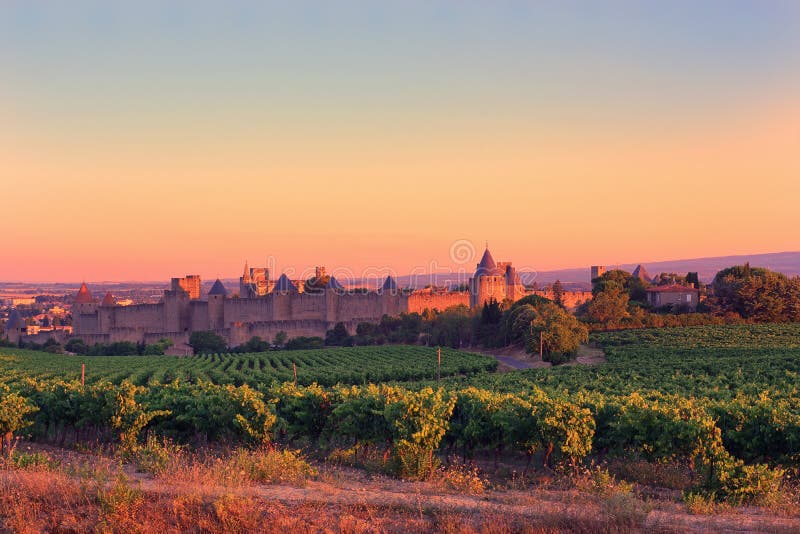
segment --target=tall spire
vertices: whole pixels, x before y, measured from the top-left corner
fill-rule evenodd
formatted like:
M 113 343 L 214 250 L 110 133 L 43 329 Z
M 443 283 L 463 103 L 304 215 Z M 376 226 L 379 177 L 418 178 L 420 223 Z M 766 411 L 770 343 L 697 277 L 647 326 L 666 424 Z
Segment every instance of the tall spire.
M 247 259 L 244 266 L 243 281 L 243 282 L 247 283 L 251 282 L 250 269 L 249 271 L 248 263 Z

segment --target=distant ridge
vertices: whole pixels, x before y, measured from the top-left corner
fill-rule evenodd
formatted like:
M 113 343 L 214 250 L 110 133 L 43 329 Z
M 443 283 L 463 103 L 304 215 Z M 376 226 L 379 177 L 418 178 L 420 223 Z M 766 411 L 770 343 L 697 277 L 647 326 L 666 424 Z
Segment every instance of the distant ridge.
M 618 265 L 606 264 L 607 269 L 620 268 L 632 273 L 638 265 L 642 265 L 648 275 L 654 276 L 662 272 L 674 272 L 682 275 L 688 272 L 697 272 L 701 281 L 710 282 L 718 271 L 724 268 L 749 262 L 752 266 L 763 267 L 791 276 L 800 276 L 800 252 L 786 252 L 712 257 L 651 262 L 643 261 Z M 536 272 L 517 272 L 524 284 L 530 284 L 535 282 L 541 286 L 548 285 L 559 279 L 567 289 L 590 288 L 589 272 L 590 265 L 584 267 Z M 404 275 L 396 277 L 397 286 L 401 288 L 411 287 L 420 288 L 430 284 L 438 286 L 454 286 L 467 283 L 473 271 L 461 273 L 447 273 L 425 274 L 416 276 Z M 30 292 L 37 292 L 39 286 L 46 287 L 53 292 L 65 291 L 74 292 L 80 283 L 74 282 L 35 282 L 4 281 L 0 280 L 0 288 L 30 288 Z M 163 279 L 159 281 L 120 281 L 92 282 L 91 286 L 107 290 L 113 286 L 116 292 L 125 287 L 148 287 L 158 293 L 169 287 Z M 385 280 L 385 276 L 352 280 L 336 280 L 341 284 L 379 289 Z M 239 278 L 223 278 L 221 282 L 229 294 L 238 291 Z M 203 293 L 207 294 L 214 283 L 213 279 L 203 279 Z
M 656 262 L 638 261 L 634 263 L 616 265 L 606 264 L 607 269 L 619 268 L 632 273 L 641 264 L 652 277 L 663 272 L 675 272 L 682 275 L 688 272 L 697 272 L 700 280 L 707 283 L 712 281 L 717 272 L 724 268 L 749 262 L 752 266 L 763 267 L 792 276 L 800 276 L 800 252 L 781 252 L 760 254 L 739 255 L 660 261 Z M 530 284 L 535 282 L 541 286 L 551 284 L 557 280 L 575 287 L 590 288 L 590 265 L 580 268 L 576 268 L 536 272 L 519 272 L 524 284 Z M 416 277 L 418 286 L 430 283 L 437 285 L 449 285 L 467 281 L 471 274 L 467 273 L 460 280 L 457 274 L 445 274 L 427 275 Z M 402 287 L 408 287 L 412 280 L 410 276 L 400 276 L 397 283 Z
M 640 262 L 617 265 L 606 265 L 607 269 L 618 268 L 631 272 L 640 264 L 644 266 L 650 275 L 656 275 L 662 272 L 675 272 L 682 275 L 688 272 L 697 272 L 700 280 L 707 283 L 712 281 L 717 272 L 730 266 L 743 264 L 747 262 L 754 266 L 767 268 L 791 276 L 800 276 L 800 252 L 780 252 L 761 254 L 725 256 L 650 262 Z M 578 283 L 589 283 L 589 265 L 584 268 L 546 271 L 537 273 L 534 279 L 540 284 L 553 283 L 557 278 L 563 282 Z M 528 278 L 531 273 L 522 273 L 525 283 L 529 283 Z

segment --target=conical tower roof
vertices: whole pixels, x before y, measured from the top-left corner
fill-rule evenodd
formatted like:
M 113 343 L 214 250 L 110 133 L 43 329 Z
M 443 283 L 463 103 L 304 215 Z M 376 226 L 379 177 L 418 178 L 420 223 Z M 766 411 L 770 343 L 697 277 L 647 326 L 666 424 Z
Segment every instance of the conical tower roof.
M 642 281 L 646 283 L 651 283 L 652 279 L 644 266 L 640 264 L 635 269 L 632 274 L 633 277 L 638 278 Z
M 343 291 L 344 287 L 336 280 L 334 276 L 331 276 L 327 285 L 326 284 L 326 289 L 336 290 L 337 291 Z
M 392 276 L 387 276 L 382 287 L 383 292 L 384 291 L 396 291 L 397 289 L 397 284 L 395 280 Z
M 107 292 L 104 297 L 101 304 L 103 306 L 115 306 L 116 302 L 111 292 Z
M 496 263 L 487 247 L 482 257 L 480 262 L 477 266 L 475 274 L 475 277 L 482 276 L 499 276 L 503 274 L 497 267 Z
M 222 283 L 220 279 L 216 279 L 216 280 L 209 292 L 208 295 L 222 295 L 223 297 L 227 295 L 227 291 Z
M 287 274 L 282 274 L 275 284 L 273 291 L 282 292 L 298 292 L 297 288 L 286 275 Z
M 251 281 L 250 271 L 247 260 L 244 265 L 243 280 L 246 283 Z
M 84 281 L 81 286 L 74 300 L 74 303 L 79 304 L 86 303 L 90 303 L 95 302 L 87 286 Z

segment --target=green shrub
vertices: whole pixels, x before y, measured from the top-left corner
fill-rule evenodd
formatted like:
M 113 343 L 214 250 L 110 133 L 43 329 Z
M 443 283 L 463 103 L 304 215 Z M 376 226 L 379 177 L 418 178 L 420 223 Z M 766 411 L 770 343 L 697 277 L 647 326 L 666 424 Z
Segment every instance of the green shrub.
M 17 433 L 31 424 L 27 416 L 39 410 L 34 406 L 30 405 L 29 401 L 18 394 L 10 392 L 7 386 L 0 384 L 0 455 L 11 456 L 15 442 L 15 433 Z

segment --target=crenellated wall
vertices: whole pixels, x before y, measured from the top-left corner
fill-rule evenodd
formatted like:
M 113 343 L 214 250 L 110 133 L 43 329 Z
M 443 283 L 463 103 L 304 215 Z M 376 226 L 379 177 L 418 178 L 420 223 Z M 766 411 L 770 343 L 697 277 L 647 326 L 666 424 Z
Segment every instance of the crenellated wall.
M 569 310 L 574 310 L 579 306 L 591 300 L 592 299 L 592 295 L 591 291 L 562 291 L 562 302 L 564 307 Z M 537 290 L 533 292 L 535 294 L 551 300 L 555 300 L 555 296 L 551 288 L 544 290 Z
M 101 332 L 108 332 L 113 328 L 129 328 L 142 329 L 145 331 L 164 331 L 164 308 L 163 304 L 142 304 L 134 306 L 125 306 L 103 307 L 99 308 L 101 312 L 110 316 L 110 326 L 102 329 Z
M 412 293 L 408 297 L 408 302 L 407 311 L 410 313 L 422 313 L 425 309 L 443 311 L 448 308 L 456 306 L 464 306 L 469 307 L 470 303 L 470 294 L 466 291 L 459 292 L 453 291 L 420 291 Z
M 121 341 L 154 343 L 165 336 L 176 343 L 185 343 L 193 331 L 216 331 L 225 337 L 231 346 L 243 343 L 255 336 L 271 341 L 279 331 L 286 332 L 289 337 L 306 336 L 322 336 L 338 322 L 343 322 L 352 334 L 359 322 L 378 322 L 383 315 L 395 316 L 408 312 L 422 312 L 426 309 L 442 311 L 453 306 L 470 306 L 471 302 L 504 296 L 507 288 L 504 277 L 499 276 L 470 281 L 476 292 L 455 292 L 429 289 L 410 293 L 393 290 L 359 293 L 342 293 L 331 289 L 320 293 L 270 293 L 264 297 L 227 299 L 222 295 L 209 295 L 207 300 L 192 300 L 183 292 L 167 290 L 161 303 L 126 306 L 98 306 L 94 304 L 81 304 L 73 309 L 75 320 L 74 337 L 80 337 L 88 344 Z M 588 293 L 565 292 L 565 305 L 573 307 L 585 300 Z

